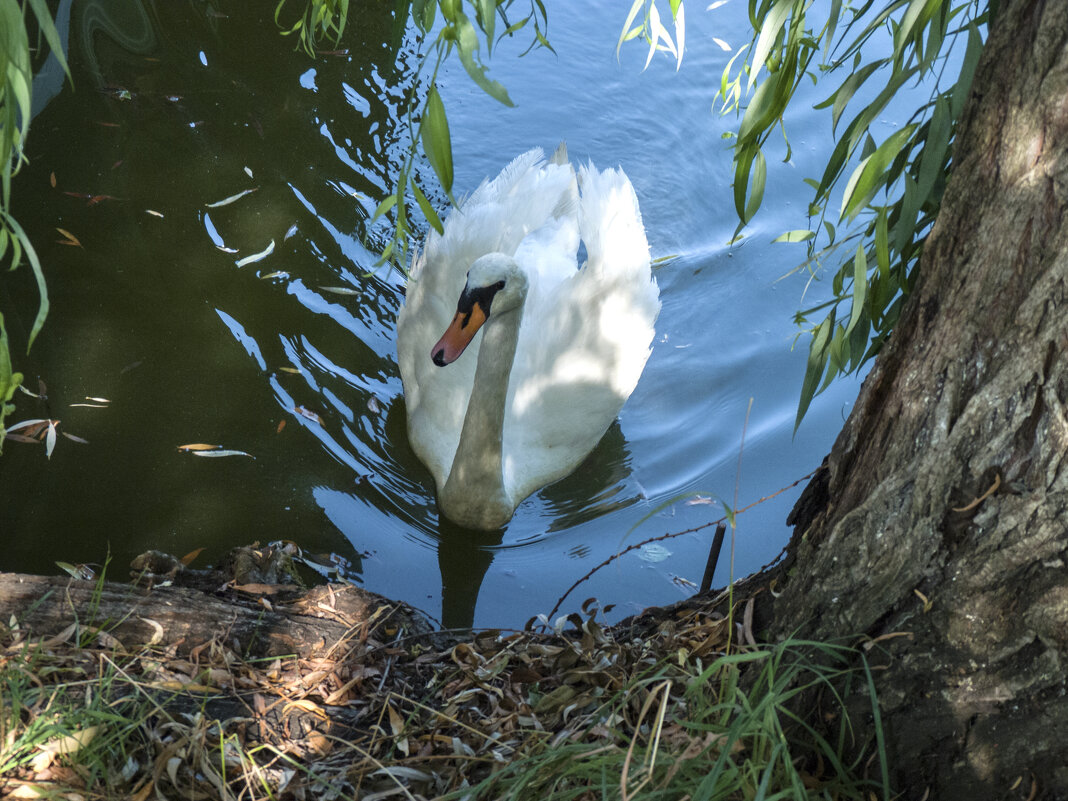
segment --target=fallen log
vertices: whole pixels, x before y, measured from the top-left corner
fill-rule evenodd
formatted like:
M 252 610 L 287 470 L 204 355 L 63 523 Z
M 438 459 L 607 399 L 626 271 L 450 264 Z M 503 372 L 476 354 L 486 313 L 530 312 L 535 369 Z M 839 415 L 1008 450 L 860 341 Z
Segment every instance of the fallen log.
M 412 608 L 349 584 L 328 584 L 304 590 L 286 585 L 257 585 L 254 592 L 230 588 L 216 594 L 179 586 L 146 586 L 60 577 L 0 573 L 0 633 L 17 630 L 22 642 L 65 634 L 84 644 L 86 635 L 104 638 L 129 650 L 148 643 L 184 655 L 214 642 L 248 657 L 293 655 L 304 658 L 323 655 L 339 642 L 366 637 L 372 627 L 387 631 L 391 638 L 397 634 L 424 636 L 433 631 L 426 619 Z

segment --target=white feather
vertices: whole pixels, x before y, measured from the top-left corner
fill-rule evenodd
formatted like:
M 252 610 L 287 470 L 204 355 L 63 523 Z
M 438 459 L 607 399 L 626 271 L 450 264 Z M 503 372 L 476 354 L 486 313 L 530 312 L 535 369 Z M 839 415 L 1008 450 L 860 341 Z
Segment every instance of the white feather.
M 543 486 L 573 471 L 601 438 L 633 390 L 648 357 L 660 304 L 635 192 L 621 169 L 599 172 L 591 165 L 581 168 L 577 177 L 562 150 L 547 164 L 541 150 L 533 150 L 516 158 L 494 180 L 484 183 L 445 220 L 443 236 L 432 231 L 412 268 L 405 303 L 398 320 L 398 353 L 407 409 L 409 440 L 434 477 L 445 516 L 470 527 L 493 528 L 505 524 L 520 501 Z M 484 450 L 500 449 L 501 469 L 497 486 L 464 486 L 465 508 L 452 508 L 443 493 L 450 476 L 472 392 L 483 335 L 479 334 L 456 362 L 440 368 L 431 361 L 431 349 L 451 322 L 470 267 L 481 256 L 496 252 L 512 258 L 527 278 L 528 284 L 508 386 L 478 387 L 475 403 L 505 403 L 503 432 L 488 432 Z M 510 507 L 506 512 L 489 510 L 502 490 Z M 577 265 L 580 238 L 585 245 L 588 263 Z

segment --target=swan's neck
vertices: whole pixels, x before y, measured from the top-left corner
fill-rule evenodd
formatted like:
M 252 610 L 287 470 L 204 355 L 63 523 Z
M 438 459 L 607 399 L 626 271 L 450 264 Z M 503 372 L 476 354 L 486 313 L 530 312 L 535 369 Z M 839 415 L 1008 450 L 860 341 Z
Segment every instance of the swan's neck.
M 491 316 L 483 327 L 481 343 L 471 396 L 465 417 L 457 450 L 444 488 L 439 497 L 446 515 L 455 522 L 474 528 L 491 529 L 505 525 L 514 513 L 515 503 L 504 487 L 502 456 L 503 429 L 508 385 L 516 350 L 522 314 L 521 306 L 498 315 Z

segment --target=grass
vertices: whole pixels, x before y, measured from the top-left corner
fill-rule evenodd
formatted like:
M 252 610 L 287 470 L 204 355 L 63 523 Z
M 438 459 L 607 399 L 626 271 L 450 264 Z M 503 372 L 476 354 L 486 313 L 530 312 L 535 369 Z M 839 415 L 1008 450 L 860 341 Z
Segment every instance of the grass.
M 887 785 L 860 776 L 869 753 L 857 746 L 837 688 L 858 675 L 851 666 L 854 650 L 824 643 L 789 641 L 720 657 L 703 669 L 694 664 L 664 661 L 632 685 L 611 696 L 583 729 L 549 741 L 531 754 L 501 767 L 495 774 L 471 788 L 450 794 L 449 798 L 506 799 L 622 799 L 630 801 L 661 799 L 864 799 L 890 796 Z M 808 720 L 835 721 L 832 740 Z M 645 697 L 633 725 L 628 725 L 634 697 Z M 846 749 L 858 753 L 850 762 L 841 755 Z
M 743 632 L 726 653 L 732 622 L 707 609 L 692 610 L 638 634 L 600 627 L 594 609 L 565 634 L 483 632 L 442 652 L 406 648 L 380 631 L 331 648 L 339 659 L 249 661 L 216 642 L 185 655 L 161 646 L 127 650 L 105 633 L 87 639 L 85 624 L 44 640 L 0 628 L 0 797 L 258 799 L 290 798 L 519 799 L 650 801 L 654 799 L 890 799 L 878 714 L 864 656 L 841 645 L 794 640 L 758 646 Z M 872 711 L 864 721 L 849 721 L 843 698 L 869 697 Z

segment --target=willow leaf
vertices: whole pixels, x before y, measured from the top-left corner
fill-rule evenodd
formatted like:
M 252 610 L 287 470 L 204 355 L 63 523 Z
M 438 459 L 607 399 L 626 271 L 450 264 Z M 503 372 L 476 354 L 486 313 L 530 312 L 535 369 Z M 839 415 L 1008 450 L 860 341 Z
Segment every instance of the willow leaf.
M 450 132 L 444 105 L 436 86 L 432 86 L 429 93 L 420 130 L 421 140 L 424 151 L 444 190 L 451 195 L 453 180 L 453 168 Z

